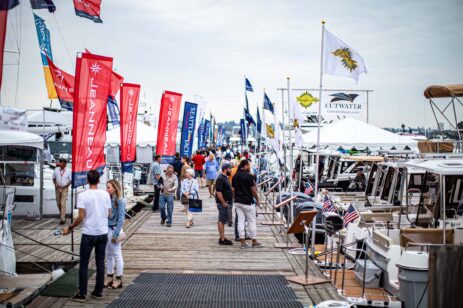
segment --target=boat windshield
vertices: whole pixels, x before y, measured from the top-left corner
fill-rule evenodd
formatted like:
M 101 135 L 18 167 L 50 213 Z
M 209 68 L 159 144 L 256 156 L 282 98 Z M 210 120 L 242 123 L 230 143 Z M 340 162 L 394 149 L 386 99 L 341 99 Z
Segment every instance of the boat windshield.
M 32 147 L 18 146 L 4 146 L 0 148 L 0 171 L 3 175 L 5 180 L 5 184 L 11 186 L 34 186 L 35 170 L 35 165 L 37 157 L 37 149 Z

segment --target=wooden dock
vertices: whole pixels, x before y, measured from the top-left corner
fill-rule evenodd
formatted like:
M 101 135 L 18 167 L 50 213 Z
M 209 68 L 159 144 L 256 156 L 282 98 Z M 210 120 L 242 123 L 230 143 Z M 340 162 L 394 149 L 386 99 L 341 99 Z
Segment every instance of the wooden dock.
M 179 202 L 175 201 L 173 224 L 170 228 L 160 225 L 160 217 L 158 212 L 154 213 L 148 208 L 143 210 L 133 219 L 127 229 L 129 237 L 123 245 L 123 253 L 125 265 L 123 282 L 127 285 L 136 278 L 139 273 L 144 271 L 155 272 L 186 273 L 256 274 L 279 274 L 287 276 L 303 275 L 305 266 L 305 260 L 303 256 L 290 254 L 287 249 L 280 249 L 274 248 L 274 242 L 283 242 L 284 238 L 280 235 L 278 226 L 264 226 L 260 222 L 270 220 L 270 215 L 258 215 L 258 239 L 264 243 L 265 247 L 261 248 L 241 250 L 237 241 L 233 246 L 218 246 L 217 211 L 214 199 L 209 198 L 206 190 L 202 189 L 200 194 L 203 200 L 203 212 L 193 214 L 194 225 L 191 229 L 186 228 L 186 216 L 180 211 L 183 207 Z M 332 283 L 324 283 L 317 285 L 304 287 L 294 284 L 290 284 L 303 305 L 308 306 L 330 299 L 341 299 Z M 74 302 L 67 298 L 56 298 L 39 296 L 31 303 L 29 307 L 82 307 L 82 304 Z M 85 307 L 106 307 L 122 290 L 116 290 L 106 289 L 102 299 L 94 300 L 89 297 Z M 310 261 L 309 270 L 311 275 L 323 277 L 323 273 Z M 234 227 L 226 227 L 226 237 L 234 240 Z M 95 275 L 89 280 L 89 294 L 94 284 Z M 60 245 L 57 239 L 49 239 L 50 243 Z M 78 245 L 74 248 L 78 251 Z

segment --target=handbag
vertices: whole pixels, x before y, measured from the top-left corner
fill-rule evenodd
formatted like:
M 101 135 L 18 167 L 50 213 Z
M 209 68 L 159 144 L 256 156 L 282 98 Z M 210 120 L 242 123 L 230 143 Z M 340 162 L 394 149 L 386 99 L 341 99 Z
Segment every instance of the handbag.
M 122 230 L 121 230 L 118 237 L 117 238 L 117 242 L 123 242 L 127 237 L 126 233 Z
M 189 198 L 184 195 L 186 194 L 182 194 L 181 197 L 181 204 L 185 205 L 189 204 Z M 193 180 L 190 185 L 189 192 L 191 192 L 191 188 L 193 183 Z
M 191 212 L 202 212 L 202 200 L 199 199 L 197 192 L 195 194 L 196 198 L 194 199 L 189 199 L 189 209 L 187 209 Z

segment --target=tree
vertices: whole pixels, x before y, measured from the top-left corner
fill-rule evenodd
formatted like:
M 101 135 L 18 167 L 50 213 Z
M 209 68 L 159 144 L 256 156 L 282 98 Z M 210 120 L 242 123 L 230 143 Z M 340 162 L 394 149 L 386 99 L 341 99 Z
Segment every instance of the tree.
M 401 124 L 402 132 L 405 132 L 405 129 L 406 125 L 405 124 Z
M 458 129 L 463 129 L 463 121 L 462 121 L 458 123 L 457 126 Z

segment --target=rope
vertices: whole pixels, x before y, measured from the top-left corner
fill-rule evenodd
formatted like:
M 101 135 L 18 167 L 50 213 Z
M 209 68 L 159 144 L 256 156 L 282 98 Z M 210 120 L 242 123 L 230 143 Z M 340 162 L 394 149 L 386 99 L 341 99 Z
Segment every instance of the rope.
M 5 247 L 14 251 L 17 251 L 22 253 L 33 257 L 39 259 L 43 261 L 50 262 L 47 260 L 42 258 L 31 254 L 20 250 L 16 248 L 6 245 L 2 243 L 0 243 L 0 245 L 4 246 Z M 53 273 L 52 272 L 40 265 L 34 262 L 30 262 L 34 265 L 49 273 Z M 11 274 L 13 275 L 15 275 L 15 273 Z M 0 271 L 5 272 L 1 270 L 0 270 Z M 12 273 L 8 273 L 10 274 Z
M 68 254 L 74 256 L 80 257 L 81 256 L 67 251 L 66 251 L 53 247 L 47 244 L 42 243 L 32 238 L 18 232 L 14 230 L 11 230 L 12 232 L 21 236 L 25 238 L 38 244 L 49 248 L 60 252 Z
M 74 68 L 74 64 L 72 60 L 72 58 L 67 45 L 64 39 L 64 37 L 62 33 L 61 29 L 57 20 L 55 14 L 52 14 L 57 27 L 59 33 L 67 54 L 72 68 Z

